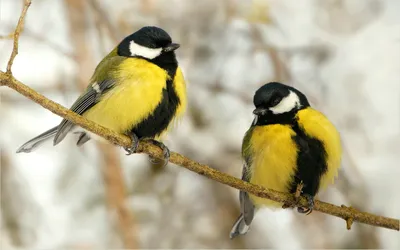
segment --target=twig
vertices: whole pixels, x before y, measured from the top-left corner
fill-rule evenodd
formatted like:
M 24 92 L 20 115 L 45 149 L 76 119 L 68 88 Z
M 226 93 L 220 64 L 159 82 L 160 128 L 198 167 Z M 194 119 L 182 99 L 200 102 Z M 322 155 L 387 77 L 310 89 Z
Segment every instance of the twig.
M 0 85 L 5 85 L 39 104 L 45 108 L 85 129 L 105 138 L 115 144 L 125 147 L 131 146 L 131 142 L 130 138 L 124 135 L 118 134 L 91 121 L 48 99 L 43 96 L 14 78 L 8 70 L 7 73 L 0 71 Z M 196 162 L 175 152 L 171 152 L 170 162 L 188 169 L 216 181 L 247 192 L 259 197 L 268 199 L 285 204 L 290 204 L 294 203 L 298 206 L 305 207 L 308 205 L 306 199 L 302 196 L 297 203 L 293 195 L 272 190 L 246 182 Z M 400 231 L 400 221 L 397 219 L 389 218 L 359 211 L 353 208 L 341 207 L 316 200 L 314 206 L 314 211 L 318 211 L 344 219 L 347 223 L 350 217 L 354 221 L 375 226 Z M 145 153 L 156 158 L 163 159 L 162 151 L 157 147 L 148 143 L 140 143 L 138 149 L 138 153 Z M 18 45 L 18 36 L 14 36 L 14 44 Z M 22 13 L 20 21 L 26 13 L 26 10 Z
M 131 144 L 130 138 L 124 135 L 118 134 L 91 121 L 48 99 L 33 90 L 17 80 L 12 76 L 8 79 L 6 74 L 0 71 L 0 82 L 4 82 L 7 86 L 27 97 L 54 113 L 73 122 L 79 126 L 107 139 L 115 144 L 128 148 Z M 242 190 L 262 198 L 266 198 L 278 202 L 288 204 L 294 204 L 305 207 L 307 206 L 307 200 L 302 196 L 296 204 L 296 200 L 293 195 L 272 190 L 246 182 L 196 162 L 177 153 L 171 152 L 170 162 L 183 167 L 214 180 L 240 190 Z M 354 221 L 380 227 L 397 230 L 400 231 L 400 224 L 399 220 L 371 214 L 353 209 L 344 208 L 316 200 L 314 207 L 314 211 L 318 211 L 335 216 L 339 217 L 345 220 L 352 217 Z M 145 153 L 156 158 L 163 159 L 162 153 L 159 148 L 148 143 L 140 143 L 138 149 L 138 153 Z
M 114 42 L 118 42 L 121 39 L 120 30 L 117 26 L 116 28 L 109 19 L 109 15 L 107 13 L 98 1 L 99 0 L 90 0 L 89 2 L 95 12 L 96 18 L 100 22 L 105 26 L 108 33 L 111 38 Z
M 23 31 L 25 37 L 29 37 L 42 43 L 50 48 L 54 50 L 54 52 L 58 53 L 70 59 L 71 60 L 75 60 L 75 54 L 69 51 L 68 51 L 61 46 L 47 38 L 45 34 L 38 32 L 36 32 L 24 26 Z M 0 36 L 0 39 L 13 39 L 13 33 L 14 35 L 13 31 L 11 34 L 4 36 Z M 8 23 L 7 24 L 3 24 L 7 29 L 13 27 L 15 27 L 14 26 Z
M 7 35 L 0 35 L 0 39 L 13 39 L 14 35 L 13 31 L 12 33 L 11 33 Z
M 16 56 L 18 53 L 18 43 L 19 37 L 23 27 L 25 17 L 28 9 L 31 3 L 31 0 L 25 0 L 23 9 L 19 19 L 15 30 L 13 34 L 13 38 L 14 40 L 13 45 L 13 49 L 9 60 L 7 66 L 7 73 L 10 74 L 12 73 L 11 70 L 12 65 Z

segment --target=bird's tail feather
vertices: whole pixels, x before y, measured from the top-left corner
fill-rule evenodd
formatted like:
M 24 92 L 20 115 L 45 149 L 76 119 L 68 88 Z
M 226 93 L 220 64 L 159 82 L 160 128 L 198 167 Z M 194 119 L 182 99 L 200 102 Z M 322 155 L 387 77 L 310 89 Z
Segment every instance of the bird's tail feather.
M 46 141 L 54 137 L 58 130 L 58 126 L 55 127 L 35 137 L 24 144 L 16 151 L 18 153 L 23 152 L 28 153 L 32 151 L 40 145 Z
M 247 233 L 249 229 L 249 225 L 246 225 L 243 214 L 240 214 L 239 218 L 238 218 L 233 227 L 230 233 L 230 238 L 232 239 L 237 236 L 246 234 Z

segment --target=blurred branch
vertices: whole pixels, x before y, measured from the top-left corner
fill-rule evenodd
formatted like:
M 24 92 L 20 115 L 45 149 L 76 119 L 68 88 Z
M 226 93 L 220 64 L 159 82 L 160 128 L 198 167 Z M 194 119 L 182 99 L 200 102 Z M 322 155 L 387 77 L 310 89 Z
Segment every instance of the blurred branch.
M 257 26 L 253 25 L 252 26 L 252 35 L 257 43 L 259 49 L 268 53 L 271 59 L 272 63 L 274 67 L 274 80 L 280 82 L 288 82 L 288 79 L 290 79 L 290 74 L 288 69 L 283 62 L 279 55 L 279 51 L 275 47 L 270 45 L 268 42 L 264 41 L 261 31 Z
M 7 35 L 0 35 L 0 39 L 13 39 L 14 33 L 11 33 Z
M 127 147 L 131 146 L 131 139 L 124 135 L 118 134 L 83 117 L 60 105 L 48 99 L 14 78 L 10 70 L 5 73 L 0 70 L 0 85 L 5 85 L 39 104 L 45 108 L 58 115 L 91 132 L 103 137 L 113 143 L 122 146 Z M 194 161 L 184 156 L 174 152 L 171 152 L 170 162 L 183 167 L 214 180 L 240 190 L 242 190 L 262 198 L 266 198 L 278 202 L 295 206 L 307 207 L 307 201 L 303 196 L 298 199 L 293 195 L 276 191 L 246 182 Z M 400 231 L 400 220 L 389 218 L 359 211 L 353 208 L 344 206 L 338 206 L 316 200 L 314 210 L 342 218 L 347 221 L 359 222 L 374 226 L 397 230 Z M 137 152 L 140 153 L 145 153 L 156 158 L 163 159 L 162 151 L 157 147 L 149 143 L 140 143 Z M 14 36 L 14 48 L 11 58 L 10 69 L 11 67 L 13 58 L 18 46 L 18 41 L 19 33 L 27 8 L 30 4 L 26 4 L 22 13 L 19 24 L 16 29 L 16 36 Z M 27 0 L 26 3 L 31 3 Z
M 47 38 L 45 34 L 37 33 L 33 31 L 28 28 L 24 28 L 23 30 L 25 37 L 29 37 L 42 43 L 54 50 L 54 52 L 58 53 L 70 59 L 71 60 L 75 60 L 75 55 L 56 43 Z M 0 39 L 13 39 L 13 33 L 14 35 L 13 31 L 11 34 L 7 35 L 0 35 Z M 15 26 L 8 23 L 2 25 L 7 28 L 10 28 Z
M 104 181 L 107 207 L 110 212 L 115 212 L 118 219 L 117 224 L 119 227 L 119 234 L 123 242 L 124 248 L 129 249 L 139 248 L 133 230 L 133 221 L 131 212 L 125 203 L 126 198 L 125 181 L 123 177 L 119 156 L 114 148 L 98 142 L 98 145 L 103 153 L 104 158 L 104 162 L 102 174 Z M 70 28 L 70 34 L 74 47 L 78 67 L 79 71 L 76 83 L 81 91 L 86 87 L 86 79 L 90 77 L 91 68 L 94 66 L 92 52 L 88 46 L 86 29 L 87 23 L 86 16 L 85 1 L 77 0 L 67 0 L 65 1 L 69 18 Z M 95 19 L 99 20 L 103 18 L 99 16 Z M 102 37 L 99 37 L 99 42 L 103 41 Z M 104 49 L 104 44 L 101 45 Z M 99 27 L 99 32 L 101 31 Z
M 0 174 L 1 194 L 1 207 L 2 225 L 6 230 L 13 244 L 17 246 L 24 246 L 23 241 L 21 235 L 21 227 L 18 215 L 21 213 L 21 209 L 16 209 L 21 207 L 22 200 L 20 191 L 21 191 L 20 185 L 19 187 L 17 183 L 12 183 L 12 167 L 10 166 L 9 157 L 2 150 L 0 153 L 0 168 L 1 176 Z
M 31 38 L 43 43 L 56 52 L 72 60 L 76 60 L 76 55 L 73 53 L 63 48 L 59 45 L 54 42 L 53 42 L 46 38 L 45 37 L 43 34 L 36 33 L 30 30 L 27 29 L 23 31 L 25 35 L 31 37 Z
M 25 247 L 31 244 L 36 238 L 36 234 L 34 230 L 40 222 L 38 221 L 40 217 L 38 206 L 32 198 L 29 191 L 29 186 L 26 181 L 21 175 L 12 163 L 8 154 L 6 154 L 6 150 L 0 150 L 0 185 L 1 221 L 2 227 L 9 237 L 13 245 L 20 247 Z
M 114 42 L 118 42 L 121 38 L 121 36 L 118 28 L 113 25 L 109 18 L 109 15 L 104 9 L 98 1 L 99 0 L 90 0 L 89 2 L 91 6 L 95 13 L 97 21 L 100 23 L 98 24 L 103 24 L 107 31 L 109 35 L 112 39 Z
M 86 70 L 91 68 L 93 64 L 89 55 L 91 49 L 87 46 L 86 39 L 86 35 L 85 31 L 87 27 L 85 17 L 85 1 L 77 0 L 65 0 L 65 4 L 67 12 L 69 23 L 69 34 L 73 43 L 75 59 L 79 65 L 78 68 L 78 72 L 76 78 L 78 85 L 79 89 L 82 90 L 86 88 L 86 79 L 90 79 L 90 70 Z
M 125 182 L 122 171 L 120 160 L 115 148 L 108 144 L 102 143 L 98 143 L 101 152 L 103 152 L 104 160 L 103 169 L 103 173 L 104 183 L 106 187 L 106 193 L 107 205 L 109 206 L 109 210 L 111 211 L 115 210 L 118 218 L 120 230 L 120 234 L 123 240 L 125 248 L 132 249 L 138 249 L 138 244 L 133 226 L 134 224 L 132 215 L 129 209 L 125 203 L 125 197 L 127 196 L 127 192 L 125 188 Z

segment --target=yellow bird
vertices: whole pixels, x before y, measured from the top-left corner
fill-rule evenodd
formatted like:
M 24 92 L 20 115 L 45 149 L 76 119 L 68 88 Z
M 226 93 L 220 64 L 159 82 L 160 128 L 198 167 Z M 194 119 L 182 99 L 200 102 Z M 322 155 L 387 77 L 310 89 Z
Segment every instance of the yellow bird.
M 128 36 L 100 62 L 96 68 L 87 88 L 72 106 L 71 110 L 95 122 L 116 132 L 130 136 L 133 142 L 132 147 L 125 149 L 129 154 L 134 153 L 140 140 L 148 140 L 162 148 L 164 152 L 165 164 L 169 158 L 169 150 L 165 145 L 157 140 L 165 133 L 176 118 L 181 117 L 186 109 L 186 92 L 185 81 L 174 52 L 180 45 L 172 42 L 170 35 L 161 28 L 148 26 L 143 28 Z M 59 125 L 30 140 L 19 148 L 16 152 L 30 152 L 46 140 L 53 138 L 54 146 L 62 141 L 68 133 L 72 132 L 80 134 L 77 144 L 79 146 L 91 139 L 90 133 L 76 126 L 71 122 L 64 119 Z
M 341 164 L 341 156 L 342 152 L 340 136 L 334 125 L 321 113 L 311 107 L 305 95 L 295 88 L 276 82 L 271 82 L 263 86 L 256 91 L 253 101 L 256 108 L 253 112 L 256 117 L 244 137 L 242 145 L 242 157 L 244 161 L 242 180 L 281 192 L 294 193 L 298 184 L 303 183 L 302 193 L 308 200 L 308 208 L 297 208 L 300 213 L 309 213 L 313 210 L 314 197 L 320 189 L 334 182 Z M 234 225 L 230 234 L 230 239 L 247 232 L 257 209 L 263 206 L 280 207 L 284 204 L 251 195 L 241 190 L 239 196 L 241 214 Z

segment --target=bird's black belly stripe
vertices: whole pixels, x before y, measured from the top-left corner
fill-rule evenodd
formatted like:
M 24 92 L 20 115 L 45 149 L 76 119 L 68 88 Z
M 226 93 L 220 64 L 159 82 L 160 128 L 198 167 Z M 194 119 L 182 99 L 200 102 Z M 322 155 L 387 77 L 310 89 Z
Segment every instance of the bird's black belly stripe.
M 161 101 L 153 112 L 144 120 L 140 123 L 132 127 L 131 132 L 135 133 L 139 139 L 144 138 L 153 138 L 161 134 L 168 126 L 172 120 L 176 113 L 177 108 L 180 103 L 179 98 L 175 90 L 173 81 L 174 81 L 176 73 L 178 66 L 177 61 L 173 52 L 167 52 L 169 53 L 164 53 L 152 60 L 144 58 L 143 59 L 155 64 L 161 68 L 167 71 L 169 78 L 166 83 L 166 88 L 162 89 L 160 95 L 162 95 Z
M 303 181 L 303 193 L 315 196 L 318 191 L 321 177 L 327 170 L 326 160 L 327 156 L 326 151 L 322 142 L 318 139 L 307 136 L 303 130 L 296 121 L 292 126 L 293 130 L 295 131 L 296 135 L 292 137 L 298 147 L 297 168 L 294 178 L 290 186 L 292 193 L 296 191 L 297 185 L 301 181 Z
M 162 96 L 161 102 L 158 105 L 152 114 L 132 129 L 131 132 L 135 133 L 139 138 L 153 138 L 159 135 L 167 128 L 174 116 L 176 112 L 177 107 L 180 101 L 174 89 L 172 80 L 167 80 L 167 88 L 162 89 L 162 93 L 160 93 Z

